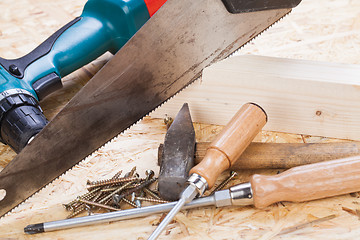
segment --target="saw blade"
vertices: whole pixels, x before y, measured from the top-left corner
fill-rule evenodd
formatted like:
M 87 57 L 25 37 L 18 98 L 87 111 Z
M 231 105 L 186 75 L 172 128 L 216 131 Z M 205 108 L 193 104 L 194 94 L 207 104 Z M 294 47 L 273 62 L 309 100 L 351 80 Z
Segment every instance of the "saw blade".
M 139 120 L 200 76 L 202 69 L 214 62 L 223 59 L 253 38 L 289 12 L 291 9 L 272 10 L 257 12 L 234 14 L 228 12 L 221 0 L 181 0 L 169 0 L 105 66 L 78 93 L 17 157 L 8 164 L 0 174 L 0 189 L 6 190 L 6 196 L 0 203 L 0 217 L 6 213 L 107 142 Z

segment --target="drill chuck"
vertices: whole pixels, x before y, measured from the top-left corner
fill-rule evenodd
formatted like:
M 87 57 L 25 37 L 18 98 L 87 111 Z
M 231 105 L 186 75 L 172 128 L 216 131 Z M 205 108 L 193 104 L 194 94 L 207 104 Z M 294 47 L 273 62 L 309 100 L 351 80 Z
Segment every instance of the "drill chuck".
M 0 141 L 7 144 L 18 154 L 28 143 L 31 139 L 45 127 L 48 122 L 44 115 L 42 110 L 39 105 L 38 101 L 28 92 L 21 89 L 13 89 L 2 92 L 0 96 Z

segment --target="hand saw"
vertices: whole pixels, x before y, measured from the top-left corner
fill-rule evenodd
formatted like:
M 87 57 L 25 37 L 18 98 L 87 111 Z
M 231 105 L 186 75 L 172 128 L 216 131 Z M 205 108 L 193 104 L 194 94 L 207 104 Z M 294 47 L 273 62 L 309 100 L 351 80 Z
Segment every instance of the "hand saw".
M 274 1 L 270 5 L 269 1 L 213 0 L 169 0 L 116 54 L 77 94 L 53 119 L 0 173 L 0 189 L 6 192 L 5 196 L 0 202 L 0 216 L 2 216 L 90 154 L 117 135 L 128 128 L 199 77 L 203 68 L 228 56 L 291 11 L 301 0 L 288 0 Z

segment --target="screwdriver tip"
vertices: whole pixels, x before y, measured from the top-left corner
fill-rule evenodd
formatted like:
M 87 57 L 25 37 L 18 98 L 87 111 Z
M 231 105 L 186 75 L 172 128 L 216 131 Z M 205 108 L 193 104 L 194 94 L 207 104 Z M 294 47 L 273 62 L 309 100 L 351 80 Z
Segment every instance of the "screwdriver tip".
M 44 232 L 44 224 L 42 223 L 38 223 L 40 224 L 33 224 L 29 225 L 24 228 L 24 232 L 28 234 L 33 234 L 40 233 Z
M 174 207 L 167 215 L 162 221 L 158 227 L 155 230 L 148 239 L 149 240 L 156 240 L 163 231 L 165 228 L 171 221 L 174 217 L 180 210 L 185 204 L 185 200 L 184 198 L 180 198 L 180 199 Z
M 160 235 L 165 228 L 171 221 L 174 217 L 181 209 L 185 204 L 190 202 L 195 198 L 198 193 L 198 192 L 195 186 L 191 185 L 190 185 L 182 192 L 181 197 L 177 203 L 173 208 L 167 215 L 160 224 L 151 235 L 148 239 L 149 240 L 153 240 L 157 239 L 159 235 Z

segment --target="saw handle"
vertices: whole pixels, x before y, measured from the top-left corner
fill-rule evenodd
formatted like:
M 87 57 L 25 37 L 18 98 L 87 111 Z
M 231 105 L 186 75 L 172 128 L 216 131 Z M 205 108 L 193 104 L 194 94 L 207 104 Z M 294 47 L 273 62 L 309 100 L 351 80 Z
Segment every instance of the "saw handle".
M 253 191 L 254 205 L 259 208 L 265 207 L 277 202 L 283 201 L 300 202 L 306 201 L 339 195 L 353 192 L 360 191 L 360 156 L 356 156 L 346 158 L 296 167 L 274 176 L 253 175 L 251 179 L 251 187 Z
M 190 174 L 195 173 L 203 177 L 207 182 L 209 188 L 211 188 L 220 174 L 225 170 L 232 166 L 263 127 L 267 121 L 267 116 L 263 109 L 257 105 L 252 103 L 247 103 L 241 107 L 241 108 L 225 127 L 212 143 L 210 145 L 202 161 L 190 170 Z

